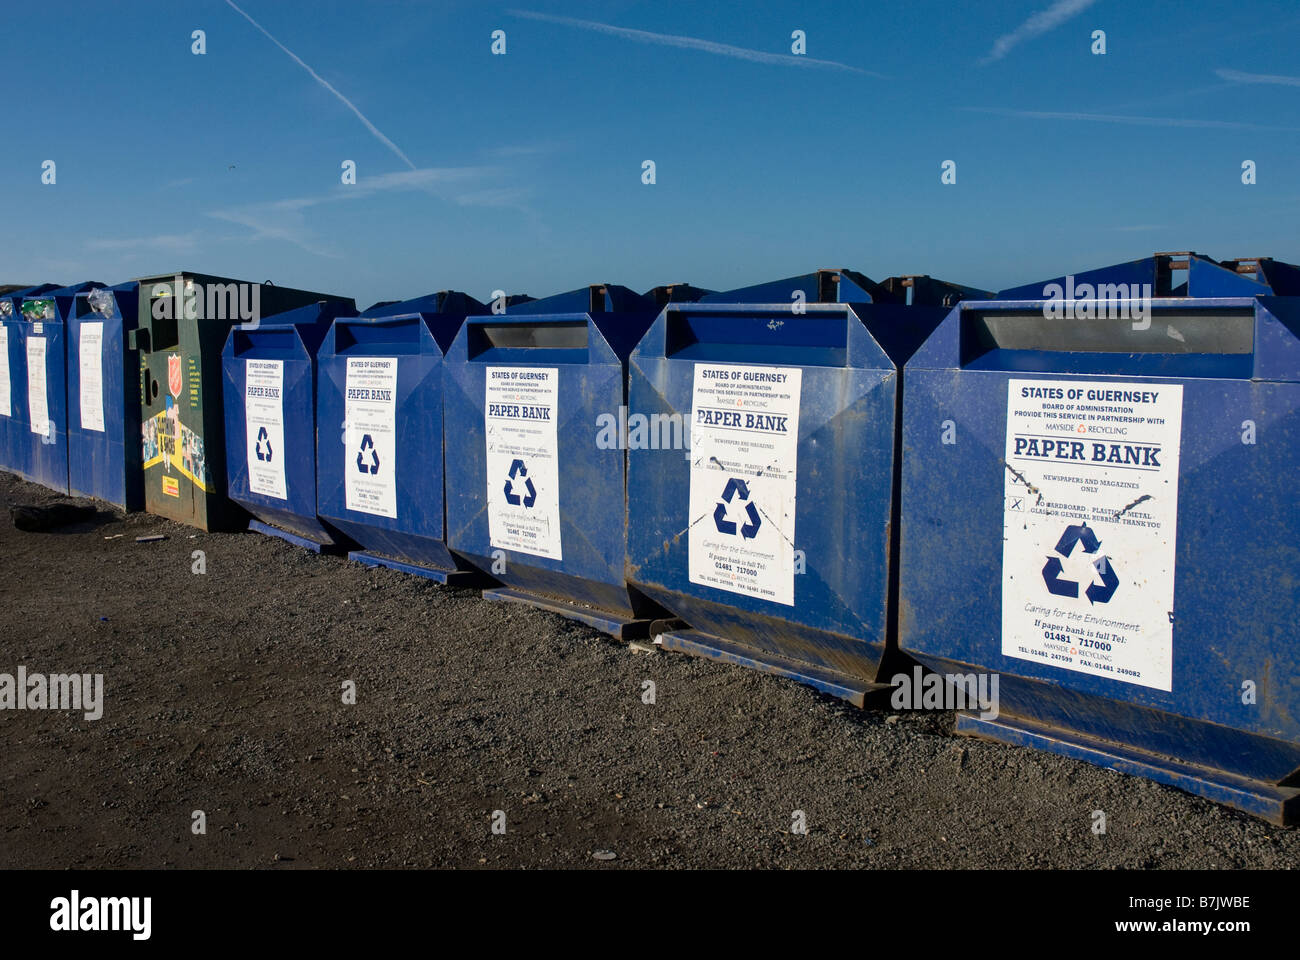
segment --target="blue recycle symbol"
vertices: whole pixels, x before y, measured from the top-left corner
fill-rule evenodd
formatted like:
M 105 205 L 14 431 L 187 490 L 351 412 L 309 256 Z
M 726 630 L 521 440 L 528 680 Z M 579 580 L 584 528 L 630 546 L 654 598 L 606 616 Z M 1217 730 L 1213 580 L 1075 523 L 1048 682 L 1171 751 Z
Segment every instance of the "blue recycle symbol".
M 1085 594 L 1091 604 L 1106 603 L 1112 598 L 1119 584 L 1119 579 L 1106 555 L 1100 555 L 1091 563 L 1103 581 L 1099 584 L 1095 583 L 1088 585 Z M 1098 553 L 1100 542 L 1092 529 L 1085 524 L 1068 526 L 1055 547 L 1057 553 L 1066 558 L 1070 555 L 1076 543 L 1082 543 L 1084 554 Z M 1063 569 L 1059 556 L 1049 556 L 1042 572 L 1047 589 L 1054 595 L 1079 598 L 1079 583 L 1059 577 Z
M 362 437 L 359 451 L 356 460 L 357 468 L 360 473 L 373 475 L 378 474 L 380 463 L 372 436 L 367 434 Z M 365 453 L 369 449 L 371 456 L 371 462 L 368 466 L 364 461 Z
M 264 425 L 259 430 L 255 446 L 255 452 L 258 460 L 270 463 L 272 461 L 273 451 L 272 446 L 269 441 L 268 431 Z M 265 442 L 265 449 L 262 448 Z
M 505 483 L 504 490 L 506 500 L 509 504 L 517 506 L 521 503 L 526 508 L 530 508 L 534 505 L 537 495 L 531 479 L 527 475 L 527 470 L 524 463 L 521 459 L 514 459 L 511 465 L 509 476 Z M 518 477 L 524 479 L 527 493 L 522 498 L 513 492 L 513 482 Z
M 722 495 L 722 499 L 718 502 L 713 515 L 717 530 L 722 534 L 734 535 L 737 531 L 737 524 L 726 519 L 726 505 L 732 501 L 735 494 L 739 493 L 742 501 L 746 502 L 746 515 L 750 521 L 739 528 L 743 538 L 750 539 L 755 537 L 761 525 L 761 520 L 755 505 L 749 499 L 749 490 L 744 481 L 734 477 L 729 479 Z

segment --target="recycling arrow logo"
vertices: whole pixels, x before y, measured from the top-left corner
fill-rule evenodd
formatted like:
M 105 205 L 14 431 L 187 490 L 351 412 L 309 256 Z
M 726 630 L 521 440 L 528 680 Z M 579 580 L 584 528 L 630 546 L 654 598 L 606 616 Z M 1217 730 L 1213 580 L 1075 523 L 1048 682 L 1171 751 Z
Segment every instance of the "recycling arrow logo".
M 364 474 L 375 475 L 379 472 L 380 463 L 372 436 L 367 434 L 362 437 L 359 451 L 356 460 L 358 471 Z M 366 464 L 365 456 L 367 449 L 370 453 L 371 463 Z
M 714 520 L 717 530 L 721 533 L 734 536 L 737 531 L 737 523 L 726 518 L 727 504 L 731 503 L 736 494 L 740 495 L 741 502 L 745 502 L 745 512 L 749 521 L 740 527 L 740 534 L 745 539 L 754 539 L 761 525 L 760 515 L 753 502 L 749 500 L 749 491 L 745 481 L 735 477 L 729 479 L 714 512 Z
M 259 430 L 256 441 L 255 447 L 255 451 L 257 459 L 268 463 L 272 462 L 273 451 L 266 427 L 262 426 Z
M 1055 547 L 1056 554 L 1048 557 L 1042 573 L 1047 589 L 1054 595 L 1075 598 L 1079 597 L 1079 583 L 1062 577 L 1063 566 L 1060 558 L 1070 556 L 1076 544 L 1082 544 L 1083 554 L 1097 554 L 1101 545 L 1094 532 L 1086 524 L 1068 525 Z M 1119 579 L 1112 564 L 1105 555 L 1099 555 L 1091 564 L 1102 582 L 1093 582 L 1083 591 L 1091 604 L 1108 603 L 1119 586 Z
M 527 475 L 527 470 L 524 463 L 521 459 L 514 459 L 510 467 L 509 476 L 505 482 L 504 491 L 506 501 L 510 504 L 516 506 L 522 504 L 526 508 L 531 508 L 536 502 L 537 494 L 531 479 Z M 523 478 L 526 492 L 522 497 L 514 491 L 514 481 L 518 478 Z

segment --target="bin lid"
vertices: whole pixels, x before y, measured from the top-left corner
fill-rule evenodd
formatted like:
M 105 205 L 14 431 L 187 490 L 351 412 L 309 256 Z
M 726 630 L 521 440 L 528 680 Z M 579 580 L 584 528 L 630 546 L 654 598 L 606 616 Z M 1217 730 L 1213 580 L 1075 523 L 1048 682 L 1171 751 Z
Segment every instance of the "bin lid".
M 688 283 L 681 282 L 656 286 L 646 292 L 643 296 L 653 301 L 658 310 L 670 303 L 697 302 L 716 291 L 696 287 Z
M 655 300 L 637 293 L 626 286 L 611 284 L 594 284 L 544 298 L 506 305 L 506 313 L 528 315 L 574 313 L 597 314 L 648 311 L 656 309 Z
M 478 315 L 488 312 L 486 306 L 468 294 L 453 290 L 445 290 L 402 301 L 382 301 L 357 314 L 363 317 L 387 317 L 418 313 L 425 314 L 451 314 Z
M 1118 286 L 1126 287 L 1130 297 L 1147 296 L 1158 298 L 1205 298 L 1268 295 L 1300 295 L 1300 268 L 1271 258 L 1242 258 L 1235 260 L 1219 261 L 1192 251 L 1159 252 L 1151 256 L 1005 289 L 997 293 L 998 300 L 1078 299 L 1070 294 L 1084 284 L 1092 290 L 1083 299 L 1111 297 L 1111 293 L 1102 294 L 1096 289 L 1104 284 L 1109 291 Z M 1186 278 L 1182 283 L 1174 285 L 1174 273 L 1186 271 Z M 1060 293 L 1048 288 L 1059 287 Z
M 822 268 L 812 273 L 767 282 L 701 297 L 699 302 L 734 303 L 790 303 L 800 291 L 806 303 L 862 303 L 950 307 L 964 299 L 989 299 L 993 295 L 989 291 L 936 279 L 925 275 L 900 275 L 878 282 L 860 272 L 844 268 Z

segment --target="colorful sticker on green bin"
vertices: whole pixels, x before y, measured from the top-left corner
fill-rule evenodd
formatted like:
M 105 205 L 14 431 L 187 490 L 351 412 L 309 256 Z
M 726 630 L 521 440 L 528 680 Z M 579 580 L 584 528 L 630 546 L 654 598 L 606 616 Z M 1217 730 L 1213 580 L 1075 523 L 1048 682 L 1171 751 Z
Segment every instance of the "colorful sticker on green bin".
M 22 306 L 23 318 L 29 321 L 38 321 L 53 320 L 55 316 L 55 303 L 53 299 L 25 300 Z

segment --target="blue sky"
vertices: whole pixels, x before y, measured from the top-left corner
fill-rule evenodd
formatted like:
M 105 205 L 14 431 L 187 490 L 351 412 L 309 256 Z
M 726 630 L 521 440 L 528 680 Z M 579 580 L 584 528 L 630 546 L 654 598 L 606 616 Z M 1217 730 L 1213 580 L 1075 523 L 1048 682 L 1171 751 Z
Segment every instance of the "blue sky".
M 1214 257 L 1265 255 L 1300 262 L 1300 6 L 1289 2 L 1145 2 L 1062 0 L 987 3 L 717 2 L 320 2 L 236 0 L 240 8 L 317 73 L 320 82 L 224 0 L 99 3 L 46 2 L 6 9 L 9 61 L 3 88 L 9 135 L 0 162 L 7 229 L 0 244 L 0 282 L 116 281 L 180 268 L 354 296 L 360 306 L 452 287 L 485 299 L 494 288 L 540 296 L 601 280 L 643 289 L 682 280 L 719 290 L 827 266 L 848 266 L 878 278 L 909 272 L 995 289 L 1164 250 L 1194 249 Z M 807 56 L 790 55 L 794 29 L 806 31 Z M 357 185 L 340 184 L 342 161 L 356 161 Z M 506 31 L 507 54 L 491 55 L 491 33 Z M 1090 53 L 1093 30 L 1106 30 L 1106 55 Z M 41 184 L 42 161 L 57 162 L 57 183 Z M 940 183 L 943 161 L 956 161 L 957 184 Z M 1257 184 L 1241 184 L 1242 161 L 1255 161 Z M 191 53 L 193 30 L 206 31 L 206 55 Z M 656 184 L 641 184 L 642 161 L 656 162 Z

